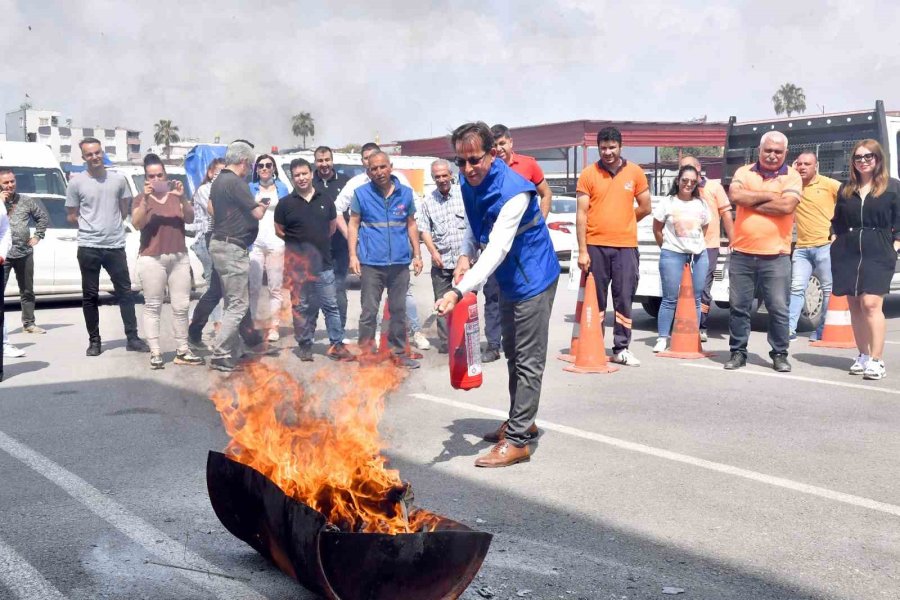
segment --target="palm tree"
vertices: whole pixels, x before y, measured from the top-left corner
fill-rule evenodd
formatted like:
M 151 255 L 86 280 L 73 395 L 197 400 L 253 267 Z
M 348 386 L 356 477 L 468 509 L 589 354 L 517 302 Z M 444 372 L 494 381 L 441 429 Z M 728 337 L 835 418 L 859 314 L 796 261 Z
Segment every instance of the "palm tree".
M 166 157 L 169 160 L 171 151 L 171 144 L 180 141 L 179 128 L 173 125 L 171 120 L 166 120 L 162 119 L 155 125 L 154 138 L 154 142 L 158 145 L 164 145 Z
M 300 112 L 292 117 L 291 124 L 292 134 L 303 139 L 302 143 L 304 150 L 306 147 L 306 140 L 307 136 L 315 136 L 315 125 L 314 120 L 310 113 L 306 112 Z
M 784 83 L 776 92 L 772 98 L 776 114 L 779 115 L 786 113 L 789 118 L 794 113 L 804 113 L 806 109 L 805 94 L 803 89 L 791 83 Z

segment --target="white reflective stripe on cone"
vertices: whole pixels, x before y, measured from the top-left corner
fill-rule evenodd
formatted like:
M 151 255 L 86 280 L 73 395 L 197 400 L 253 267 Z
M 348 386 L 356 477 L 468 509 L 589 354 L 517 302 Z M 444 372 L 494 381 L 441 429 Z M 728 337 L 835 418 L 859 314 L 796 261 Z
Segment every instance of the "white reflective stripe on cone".
M 827 311 L 824 324 L 828 325 L 851 326 L 851 316 L 849 311 Z

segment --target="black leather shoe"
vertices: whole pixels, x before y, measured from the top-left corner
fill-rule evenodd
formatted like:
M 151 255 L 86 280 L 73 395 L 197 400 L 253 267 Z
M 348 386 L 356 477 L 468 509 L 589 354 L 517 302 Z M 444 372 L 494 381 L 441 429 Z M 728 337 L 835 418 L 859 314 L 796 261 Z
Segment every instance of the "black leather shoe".
M 779 354 L 772 357 L 773 363 L 773 368 L 776 372 L 780 372 L 784 373 L 791 372 L 792 367 L 788 360 L 786 355 Z
M 740 352 L 732 352 L 730 358 L 724 365 L 724 370 L 735 370 L 746 366 L 747 360 L 746 356 Z
M 304 362 L 312 362 L 313 360 L 312 349 L 311 345 L 299 345 L 296 352 L 299 359 Z
M 85 353 L 86 356 L 93 357 L 101 355 L 101 343 L 98 341 L 94 342 L 90 342 L 88 347 Z
M 142 352 L 149 353 L 150 349 L 146 342 L 138 337 L 129 338 L 126 343 L 126 350 L 134 352 Z
M 500 350 L 495 347 L 489 346 L 486 350 L 482 355 L 482 363 L 487 363 L 496 361 L 500 359 Z
M 224 357 L 220 358 L 210 358 L 208 365 L 210 369 L 225 372 L 243 371 L 243 366 L 235 362 L 229 357 Z

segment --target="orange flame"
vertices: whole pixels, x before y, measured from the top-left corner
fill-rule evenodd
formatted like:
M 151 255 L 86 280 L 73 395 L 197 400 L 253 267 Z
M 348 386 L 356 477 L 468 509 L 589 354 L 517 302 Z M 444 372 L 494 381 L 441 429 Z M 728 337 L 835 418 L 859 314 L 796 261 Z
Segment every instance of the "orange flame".
M 400 478 L 398 471 L 386 468 L 387 459 L 381 454 L 383 444 L 377 428 L 383 413 L 385 394 L 399 386 L 406 373 L 388 362 L 369 367 L 345 366 L 339 370 L 324 368 L 315 373 L 305 387 L 284 369 L 254 362 L 244 372 L 227 379 L 211 397 L 232 440 L 224 451 L 229 457 L 253 468 L 269 478 L 289 496 L 322 513 L 329 522 L 344 531 L 394 534 L 433 530 L 441 518 L 422 510 L 406 511 L 406 498 L 409 488 Z

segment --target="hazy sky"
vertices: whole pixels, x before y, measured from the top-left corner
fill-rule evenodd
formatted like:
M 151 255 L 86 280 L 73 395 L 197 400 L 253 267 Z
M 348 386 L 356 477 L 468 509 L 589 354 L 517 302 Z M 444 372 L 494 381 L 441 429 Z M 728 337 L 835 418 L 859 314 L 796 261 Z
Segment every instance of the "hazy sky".
M 244 136 L 263 146 L 296 144 L 290 132 L 290 115 L 310 111 L 316 121 L 316 142 L 338 146 L 379 136 L 382 141 L 441 135 L 463 121 L 478 119 L 515 126 L 576 119 L 684 120 L 705 115 L 711 120 L 767 118 L 773 114 L 771 96 L 781 83 L 792 82 L 806 90 L 808 112 L 866 109 L 882 98 L 889 109 L 900 109 L 900 53 L 897 49 L 898 2 L 863 0 L 816 2 L 714 2 L 574 0 L 308 2 L 304 0 L 262 1 L 0 0 L 3 22 L 0 43 L 5 76 L 0 95 L 4 112 L 17 109 L 28 93 L 35 108 L 57 109 L 79 126 L 120 126 L 142 130 L 144 148 L 152 142 L 152 124 L 162 118 L 172 119 L 186 135 L 209 141 L 217 132 L 225 140 Z

